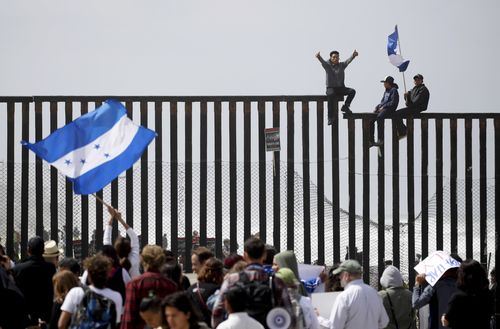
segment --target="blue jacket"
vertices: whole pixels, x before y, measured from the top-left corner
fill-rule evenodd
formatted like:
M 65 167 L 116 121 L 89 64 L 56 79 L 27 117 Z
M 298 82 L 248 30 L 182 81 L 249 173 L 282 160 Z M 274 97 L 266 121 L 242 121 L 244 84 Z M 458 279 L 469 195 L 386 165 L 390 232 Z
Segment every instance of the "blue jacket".
M 377 105 L 377 109 L 383 108 L 387 111 L 395 111 L 397 108 L 399 101 L 399 95 L 397 86 L 394 86 L 389 89 L 386 89 L 380 104 Z

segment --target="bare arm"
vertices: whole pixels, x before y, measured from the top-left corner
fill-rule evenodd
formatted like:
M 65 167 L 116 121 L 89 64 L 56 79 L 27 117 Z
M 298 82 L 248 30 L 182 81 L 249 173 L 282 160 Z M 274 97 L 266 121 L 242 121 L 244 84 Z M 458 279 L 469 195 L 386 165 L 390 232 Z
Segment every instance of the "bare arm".
M 69 326 L 72 314 L 68 312 L 64 311 L 62 311 L 58 321 L 58 329 L 67 329 Z
M 110 217 L 104 231 L 103 242 L 104 245 L 111 245 L 112 243 L 112 226 L 113 220 L 115 216 L 115 209 L 109 206 L 107 206 L 108 213 L 110 214 Z

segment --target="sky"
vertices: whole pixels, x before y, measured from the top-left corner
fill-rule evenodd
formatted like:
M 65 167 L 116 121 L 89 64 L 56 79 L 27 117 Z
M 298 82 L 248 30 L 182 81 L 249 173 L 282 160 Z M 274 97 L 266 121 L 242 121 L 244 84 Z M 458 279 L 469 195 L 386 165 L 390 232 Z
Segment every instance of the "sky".
M 331 50 L 338 50 L 345 61 L 356 48 L 360 55 L 346 70 L 346 85 L 356 89 L 357 94 L 351 108 L 354 112 L 370 112 L 382 97 L 383 89 L 379 81 L 388 75 L 394 76 L 402 94 L 404 86 L 403 76 L 389 63 L 386 50 L 387 38 L 397 24 L 399 28 L 402 56 L 411 61 L 405 76 L 408 90 L 413 85 L 412 77 L 420 72 L 431 93 L 429 112 L 497 112 L 500 69 L 497 59 L 500 48 L 500 19 L 500 2 L 496 0 L 483 0 L 476 2 L 461 0 L 382 1 L 270 0 L 241 1 L 237 0 L 151 0 L 147 1 L 117 0 L 55 1 L 0 0 L 0 96 L 61 95 L 324 95 L 325 73 L 314 56 L 319 50 L 325 59 Z M 345 159 L 348 145 L 341 145 L 340 156 Z M 346 206 L 346 195 L 340 201 Z M 377 156 L 372 154 L 374 167 Z M 390 157 L 385 166 L 390 168 Z M 406 167 L 402 158 L 402 171 Z M 348 166 L 345 160 L 340 166 Z M 0 158 L 5 159 L 3 150 Z
M 245 1 L 223 0 L 206 1 L 198 0 L 137 2 L 129 0 L 91 1 L 12 1 L 0 0 L 0 73 L 0 95 L 315 95 L 324 93 L 324 72 L 313 55 L 319 50 L 325 58 L 332 49 L 339 50 L 344 60 L 356 49 L 360 55 L 348 69 L 345 83 L 358 91 L 351 110 L 359 112 L 371 110 L 380 98 L 382 91 L 379 81 L 387 75 L 394 75 L 397 83 L 403 88 L 403 78 L 388 61 L 386 50 L 387 36 L 398 23 L 403 57 L 411 61 L 406 76 L 406 84 L 411 87 L 413 74 L 422 73 L 431 92 L 431 110 L 441 112 L 474 111 L 489 112 L 498 110 L 496 102 L 491 101 L 487 95 L 495 95 L 498 89 L 499 66 L 495 65 L 500 43 L 497 33 L 500 29 L 500 2 L 493 0 L 486 0 L 475 3 L 463 0 L 383 1 L 259 0 Z

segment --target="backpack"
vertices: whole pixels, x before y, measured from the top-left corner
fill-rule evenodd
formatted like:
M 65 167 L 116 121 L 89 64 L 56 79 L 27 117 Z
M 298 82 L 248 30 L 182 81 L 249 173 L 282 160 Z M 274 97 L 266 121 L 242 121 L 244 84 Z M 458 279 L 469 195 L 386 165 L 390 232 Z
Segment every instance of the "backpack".
M 303 297 L 296 291 L 294 291 L 289 288 L 290 289 L 288 289 L 294 315 L 296 320 L 295 326 L 292 327 L 295 329 L 302 329 L 306 328 L 305 320 L 302 308 L 300 305 L 300 299 Z
M 248 275 L 244 270 L 240 274 L 240 280 L 235 284 L 242 288 L 246 293 L 248 297 L 246 307 L 246 311 L 249 315 L 260 323 L 266 328 L 268 327 L 266 321 L 267 315 L 274 305 L 274 297 L 272 287 L 273 281 L 273 277 L 270 277 L 264 281 L 255 280 L 251 281 Z
M 116 325 L 116 307 L 114 302 L 110 299 L 93 291 L 87 287 L 84 288 L 84 296 L 72 318 L 71 322 L 70 329 L 115 329 Z

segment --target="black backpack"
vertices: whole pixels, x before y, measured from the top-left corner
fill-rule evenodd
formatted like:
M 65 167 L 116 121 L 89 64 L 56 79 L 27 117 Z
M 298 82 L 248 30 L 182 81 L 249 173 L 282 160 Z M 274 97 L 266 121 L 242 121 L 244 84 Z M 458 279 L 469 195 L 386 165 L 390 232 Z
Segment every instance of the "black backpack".
M 95 292 L 87 287 L 84 287 L 84 296 L 72 318 L 70 329 L 116 329 L 116 307 L 114 302 L 110 299 Z
M 274 297 L 272 288 L 273 282 L 273 277 L 266 277 L 266 281 L 261 281 L 257 280 L 251 281 L 248 275 L 245 271 L 239 272 L 240 280 L 235 284 L 244 290 L 248 296 L 246 308 L 246 312 L 253 318 L 267 328 L 266 317 L 269 312 L 274 306 Z

